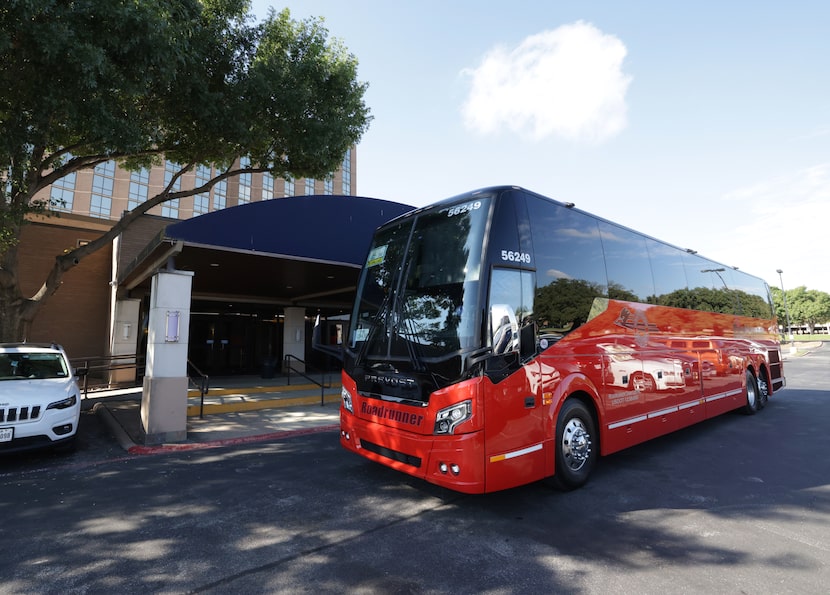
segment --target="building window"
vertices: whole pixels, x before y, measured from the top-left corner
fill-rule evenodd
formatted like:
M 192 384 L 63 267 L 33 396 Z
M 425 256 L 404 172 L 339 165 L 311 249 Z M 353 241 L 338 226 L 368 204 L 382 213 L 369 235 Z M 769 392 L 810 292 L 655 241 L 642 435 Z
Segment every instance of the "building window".
M 306 178 L 305 181 L 305 195 L 314 195 L 314 186 L 315 182 L 314 178 Z
M 179 198 L 175 199 L 172 199 L 162 203 L 162 216 L 172 218 L 178 218 L 179 214 Z
M 251 172 L 241 173 L 238 177 L 239 183 L 238 204 L 246 203 L 250 202 L 251 198 L 252 174 Z M 240 158 L 240 168 L 245 169 L 251 167 L 251 161 L 249 157 L 245 156 Z
M 210 206 L 210 196 L 209 192 L 202 192 L 194 196 L 193 217 L 207 213 Z M 195 172 L 195 188 L 201 187 L 211 179 L 211 167 L 203 165 L 197 165 Z
M 274 179 L 269 173 L 265 172 L 262 176 L 262 200 L 269 200 L 274 198 Z
M 109 219 L 111 213 L 113 188 L 115 171 L 115 161 L 109 161 L 95 165 L 92 186 L 92 190 L 90 202 L 90 215 L 96 217 Z
M 173 218 L 178 218 L 179 214 L 179 199 L 173 199 L 162 203 L 162 216 Z M 165 189 L 170 184 L 174 176 L 178 173 L 181 168 L 176 162 L 165 161 L 165 174 L 164 179 Z M 173 193 L 181 190 L 181 178 L 178 178 L 170 189 Z
M 52 184 L 50 195 L 50 206 L 53 210 L 69 212 L 73 209 L 74 194 L 76 179 L 76 173 L 73 172 L 59 179 Z
M 227 203 L 227 180 L 221 180 L 214 185 L 213 190 L 214 197 L 213 200 L 213 211 L 224 209 Z
M 165 168 L 164 181 L 165 189 L 169 185 L 174 176 L 178 173 L 181 168 L 177 163 L 169 161 L 165 161 Z M 170 190 L 174 192 L 179 191 L 181 187 L 181 178 L 178 178 L 173 186 Z
M 330 177 L 324 180 L 324 194 L 327 195 L 332 195 L 333 193 L 333 179 L 330 175 Z
M 295 196 L 295 181 L 286 179 L 285 182 L 285 187 L 284 194 L 286 197 L 291 196 Z
M 342 194 L 347 195 L 351 195 L 351 148 L 346 151 L 341 170 L 342 178 Z
M 128 195 L 128 210 L 133 210 L 148 199 L 149 193 L 149 169 L 143 168 L 140 170 L 131 172 L 130 177 L 130 183 Z

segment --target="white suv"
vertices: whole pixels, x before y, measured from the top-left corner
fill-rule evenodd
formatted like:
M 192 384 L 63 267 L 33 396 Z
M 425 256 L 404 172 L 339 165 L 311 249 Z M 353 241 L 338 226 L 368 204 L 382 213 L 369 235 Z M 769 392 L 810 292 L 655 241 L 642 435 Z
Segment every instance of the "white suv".
M 58 446 L 72 448 L 77 434 L 81 408 L 79 387 L 64 350 L 59 345 L 21 344 L 0 344 L 0 454 L 24 450 Z

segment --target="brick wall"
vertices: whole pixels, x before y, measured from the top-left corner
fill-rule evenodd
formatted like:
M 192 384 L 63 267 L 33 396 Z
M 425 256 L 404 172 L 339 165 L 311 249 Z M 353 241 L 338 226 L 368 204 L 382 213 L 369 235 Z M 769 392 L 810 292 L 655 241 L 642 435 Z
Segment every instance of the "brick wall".
M 112 258 L 112 247 L 108 246 L 82 260 L 80 264 L 65 273 L 61 287 L 41 308 L 33 323 L 28 340 L 34 342 L 57 342 L 64 346 L 70 358 L 106 355 L 108 346 L 110 274 Z M 66 249 L 77 247 L 79 240 L 91 240 L 101 235 L 102 231 L 93 231 L 58 225 L 51 221 L 47 224 L 34 222 L 23 227 L 19 252 L 20 262 L 20 282 L 25 296 L 30 296 L 40 288 L 53 264 L 55 257 Z

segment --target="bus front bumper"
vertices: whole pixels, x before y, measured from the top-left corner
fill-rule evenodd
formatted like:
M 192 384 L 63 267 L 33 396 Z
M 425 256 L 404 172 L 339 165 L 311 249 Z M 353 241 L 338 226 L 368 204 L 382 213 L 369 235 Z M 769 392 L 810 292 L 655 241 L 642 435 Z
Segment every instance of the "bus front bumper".
M 340 442 L 343 447 L 366 458 L 443 487 L 465 493 L 481 493 L 485 492 L 484 453 L 483 432 L 444 436 L 422 435 L 363 420 L 341 409 L 341 423 Z

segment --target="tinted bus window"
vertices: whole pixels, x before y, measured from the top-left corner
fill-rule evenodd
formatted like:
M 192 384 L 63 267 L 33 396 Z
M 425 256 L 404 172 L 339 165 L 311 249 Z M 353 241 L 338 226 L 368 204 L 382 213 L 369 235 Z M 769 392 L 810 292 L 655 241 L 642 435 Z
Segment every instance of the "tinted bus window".
M 680 304 L 671 303 L 665 304 L 704 311 L 732 314 L 736 308 L 735 296 L 731 291 L 727 282 L 728 270 L 724 266 L 699 256 L 691 254 L 683 254 L 684 264 L 688 281 L 688 290 Z
M 600 221 L 599 223 L 608 277 L 609 298 L 630 301 L 645 302 L 654 296 L 654 283 L 644 237 L 631 231 L 612 224 Z
M 587 321 L 595 297 L 607 297 L 607 282 L 597 220 L 585 214 L 533 196 L 528 196 L 527 201 L 528 216 L 531 224 L 537 279 L 535 314 L 541 336 L 554 337 L 563 335 Z
M 771 318 L 773 315 L 769 293 L 767 285 L 762 280 L 755 278 L 740 271 L 729 269 L 731 280 L 730 288 L 737 294 L 738 308 L 735 313 L 742 316 L 765 318 Z
M 533 268 L 534 266 L 526 219 L 522 206 L 521 194 L 508 190 L 500 195 L 495 207 L 490 232 L 490 244 L 491 264 L 495 266 L 513 266 L 523 268 Z
M 647 239 L 646 243 L 649 255 L 654 281 L 656 298 L 653 302 L 660 304 L 666 296 L 680 290 L 684 290 L 688 287 L 681 252 L 676 248 L 655 240 Z
M 533 322 L 533 315 L 534 285 L 532 272 L 513 269 L 494 268 L 491 277 L 489 303 L 491 319 L 490 329 L 491 335 L 491 345 L 495 354 L 499 355 L 513 351 L 518 351 L 520 346 L 520 328 Z

